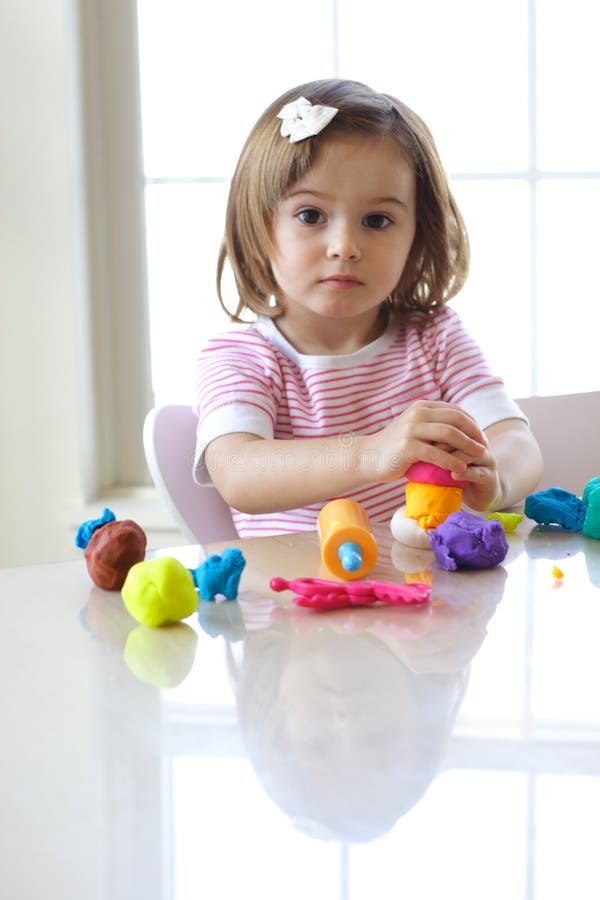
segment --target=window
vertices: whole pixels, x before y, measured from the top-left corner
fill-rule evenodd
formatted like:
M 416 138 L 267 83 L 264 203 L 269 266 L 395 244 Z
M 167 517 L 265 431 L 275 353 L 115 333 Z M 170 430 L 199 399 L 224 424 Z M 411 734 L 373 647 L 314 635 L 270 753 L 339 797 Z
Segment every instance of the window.
M 475 0 L 425 0 L 418 4 L 372 0 L 366 13 L 362 0 L 307 0 L 299 16 L 296 5 L 270 0 L 205 5 L 189 0 L 166 3 L 138 0 L 153 385 L 157 401 L 189 400 L 194 359 L 206 335 L 227 324 L 216 299 L 214 275 L 228 181 L 246 133 L 262 109 L 282 90 L 302 81 L 339 74 L 396 94 L 422 115 L 432 129 L 468 225 L 472 246 L 472 271 L 466 287 L 453 304 L 515 396 L 595 389 L 593 330 L 585 327 L 586 314 L 600 298 L 585 261 L 593 260 L 599 234 L 595 213 L 600 197 L 600 123 L 594 112 L 600 62 L 593 45 L 600 14 L 587 0 L 574 0 L 567 10 L 553 0 L 507 0 L 490 15 L 490 7 Z
M 423 0 L 418 4 L 372 0 L 367 9 L 357 0 L 306 0 L 299 15 L 297 5 L 280 0 L 202 4 L 194 0 L 95 0 L 77 3 L 87 168 L 85 173 L 90 255 L 88 262 L 92 393 L 89 444 L 97 449 L 88 480 L 98 486 L 139 481 L 145 469 L 139 438 L 145 410 L 154 402 L 189 402 L 196 354 L 207 335 L 228 324 L 215 297 L 215 268 L 228 181 L 247 130 L 269 101 L 296 82 L 340 74 L 397 94 L 423 116 L 433 131 L 467 222 L 472 245 L 472 268 L 468 284 L 453 304 L 515 396 L 597 389 L 594 328 L 585 327 L 600 299 L 597 279 L 590 277 L 600 234 L 595 213 L 600 197 L 600 121 L 595 111 L 600 62 L 594 43 L 600 12 L 589 0 L 574 0 L 567 9 L 553 0 L 509 0 L 495 7 L 472 0 Z M 143 162 L 140 135 L 138 86 L 141 90 Z M 145 267 L 148 280 L 149 332 L 147 321 Z

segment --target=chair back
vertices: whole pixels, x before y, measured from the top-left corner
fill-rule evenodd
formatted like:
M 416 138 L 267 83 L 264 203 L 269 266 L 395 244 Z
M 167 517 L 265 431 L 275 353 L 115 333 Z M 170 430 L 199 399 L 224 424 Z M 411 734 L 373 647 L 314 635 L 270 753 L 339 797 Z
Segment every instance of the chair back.
M 590 392 L 555 396 L 537 396 L 521 399 L 516 401 L 530 421 L 531 429 L 540 446 L 544 461 L 543 475 L 538 490 L 559 486 L 581 497 L 586 482 L 600 474 L 600 392 Z
M 178 526 L 187 539 L 193 543 L 203 544 L 218 541 L 237 540 L 239 536 L 236 531 L 229 507 L 213 485 L 197 485 L 193 479 L 193 464 L 195 448 L 197 418 L 191 407 L 183 405 L 165 405 L 151 410 L 146 416 L 143 433 L 144 449 L 149 470 L 161 498 Z

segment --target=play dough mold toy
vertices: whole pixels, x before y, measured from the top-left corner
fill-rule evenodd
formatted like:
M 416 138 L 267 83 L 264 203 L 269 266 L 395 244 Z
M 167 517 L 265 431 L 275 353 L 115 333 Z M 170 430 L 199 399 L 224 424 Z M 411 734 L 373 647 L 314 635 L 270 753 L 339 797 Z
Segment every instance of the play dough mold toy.
M 377 546 L 371 530 L 367 514 L 358 502 L 348 499 L 336 499 L 326 504 L 319 513 L 317 524 L 320 541 L 322 560 L 329 571 L 337 577 L 349 580 L 358 580 L 368 574 L 374 566 L 377 559 Z
M 413 583 L 407 584 L 395 584 L 383 582 L 353 582 L 346 584 L 313 578 L 302 578 L 290 581 L 275 576 L 270 582 L 271 589 L 277 592 L 289 589 L 297 594 L 293 601 L 297 605 L 321 611 L 328 611 L 351 607 L 382 605 L 399 606 L 420 606 L 429 602 L 431 594 L 431 586 L 424 584 Z

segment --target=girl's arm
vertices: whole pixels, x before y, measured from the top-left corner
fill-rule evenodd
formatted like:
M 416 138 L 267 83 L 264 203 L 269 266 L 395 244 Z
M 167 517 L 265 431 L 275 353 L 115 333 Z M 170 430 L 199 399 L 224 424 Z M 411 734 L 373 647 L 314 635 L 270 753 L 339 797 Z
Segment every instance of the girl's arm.
M 543 465 L 540 449 L 527 424 L 519 419 L 507 419 L 494 424 L 485 429 L 489 444 L 487 452 L 470 463 L 462 478 L 471 482 L 464 490 L 463 495 L 465 504 L 478 511 L 506 509 L 520 502 L 530 493 L 535 490 L 541 477 Z
M 469 464 L 487 454 L 487 439 L 473 418 L 457 406 L 438 401 L 417 401 L 382 430 L 372 435 L 344 434 L 328 438 L 284 440 L 263 438 L 247 433 L 231 433 L 213 440 L 205 450 L 205 464 L 214 484 L 229 505 L 250 515 L 275 512 L 322 502 L 332 497 L 342 496 L 368 484 L 392 481 L 401 476 L 414 461 L 427 461 L 449 469 L 462 478 Z

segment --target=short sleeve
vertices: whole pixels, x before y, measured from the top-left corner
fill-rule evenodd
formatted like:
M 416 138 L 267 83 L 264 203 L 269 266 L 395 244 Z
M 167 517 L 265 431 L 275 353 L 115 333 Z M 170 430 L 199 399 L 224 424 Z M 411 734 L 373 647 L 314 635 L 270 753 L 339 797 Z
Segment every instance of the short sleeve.
M 512 418 L 516 418 L 528 422 L 527 418 L 516 402 L 510 398 L 502 384 L 498 384 L 483 387 L 464 397 L 459 405 L 476 420 L 480 428 L 484 429 L 497 422 Z
M 467 331 L 456 313 L 447 306 L 443 313 L 435 319 L 425 331 L 424 340 L 427 352 L 432 360 L 442 397 L 445 401 L 458 404 L 475 418 L 481 428 L 485 428 L 499 421 L 511 418 L 527 419 L 516 403 L 508 396 L 502 378 L 491 371 L 488 361 L 476 342 Z
M 211 339 L 199 356 L 195 389 L 195 407 L 198 417 L 197 439 L 194 463 L 194 479 L 200 484 L 211 482 L 204 464 L 204 454 L 207 447 L 217 437 L 236 432 L 252 433 L 266 439 L 273 438 L 278 399 L 281 392 L 281 375 L 275 355 L 263 337 L 253 329 L 230 332 Z

